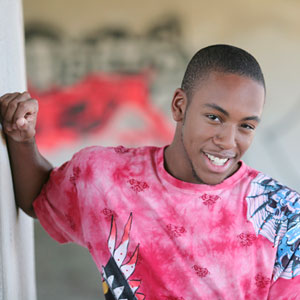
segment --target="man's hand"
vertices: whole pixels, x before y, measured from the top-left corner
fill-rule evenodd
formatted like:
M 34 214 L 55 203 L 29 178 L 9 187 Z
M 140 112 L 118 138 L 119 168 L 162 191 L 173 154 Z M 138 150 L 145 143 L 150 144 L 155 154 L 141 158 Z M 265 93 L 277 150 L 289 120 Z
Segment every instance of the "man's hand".
M 37 100 L 31 98 L 30 94 L 27 92 L 22 93 L 9 93 L 4 95 L 0 97 L 0 113 L 1 121 L 5 134 L 15 142 L 23 142 L 32 141 L 34 138 L 36 130 L 35 129 L 37 117 L 38 108 L 38 104 Z
M 35 130 L 38 108 L 38 104 L 37 100 L 31 98 L 28 92 L 22 93 L 11 93 L 3 95 L 0 99 L 0 116 L 3 128 L 7 138 L 7 147 L 9 155 L 14 184 L 15 198 L 18 205 L 24 212 L 35 218 L 35 213 L 33 207 L 33 202 L 40 192 L 43 186 L 47 181 L 52 168 L 51 164 L 39 153 L 35 141 Z

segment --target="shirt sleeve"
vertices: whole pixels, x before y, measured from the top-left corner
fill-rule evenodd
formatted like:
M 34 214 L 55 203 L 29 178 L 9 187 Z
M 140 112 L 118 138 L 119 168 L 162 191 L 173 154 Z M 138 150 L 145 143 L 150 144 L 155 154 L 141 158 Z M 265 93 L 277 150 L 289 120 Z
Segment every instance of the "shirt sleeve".
M 299 299 L 300 285 L 300 276 L 296 276 L 295 278 L 289 279 L 280 278 L 276 281 L 273 284 L 270 289 L 268 300 L 295 300 Z
M 287 299 L 290 300 L 299 299 L 300 285 L 300 214 L 297 212 L 296 214 L 292 214 L 288 221 L 287 230 L 285 234 L 281 240 L 278 246 L 276 258 L 273 275 L 273 282 L 271 285 L 268 299 L 273 300 Z
M 85 157 L 79 152 L 73 156 L 72 160 L 68 161 L 60 167 L 53 170 L 48 181 L 44 186 L 40 194 L 34 202 L 33 206 L 38 219 L 44 228 L 52 238 L 61 243 L 74 242 L 86 247 L 85 243 L 82 225 L 82 218 L 81 214 L 83 202 L 78 196 L 77 183 L 82 173 L 85 163 Z

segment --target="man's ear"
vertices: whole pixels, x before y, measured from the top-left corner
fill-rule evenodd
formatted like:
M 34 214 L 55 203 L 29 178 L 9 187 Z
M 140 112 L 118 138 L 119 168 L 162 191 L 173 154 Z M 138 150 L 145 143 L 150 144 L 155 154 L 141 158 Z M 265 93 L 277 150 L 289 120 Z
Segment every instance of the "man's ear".
M 171 107 L 172 111 L 173 119 L 177 122 L 183 121 L 184 120 L 185 112 L 187 108 L 187 102 L 188 100 L 186 94 L 181 88 L 177 88 L 175 91 L 172 101 Z

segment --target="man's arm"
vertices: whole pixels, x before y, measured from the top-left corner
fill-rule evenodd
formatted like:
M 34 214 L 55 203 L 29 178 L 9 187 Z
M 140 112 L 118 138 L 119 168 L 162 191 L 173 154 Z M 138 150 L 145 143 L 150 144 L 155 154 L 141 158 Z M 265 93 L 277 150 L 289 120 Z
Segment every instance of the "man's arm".
M 47 181 L 52 168 L 51 164 L 39 153 L 35 141 L 35 130 L 38 108 L 38 104 L 36 100 L 31 98 L 28 92 L 21 93 L 16 93 L 6 94 L 0 97 L 0 109 L 2 126 L 6 136 L 13 178 L 15 196 L 17 204 L 24 212 L 33 217 L 36 217 L 32 205 L 34 200 L 40 192 L 43 186 Z

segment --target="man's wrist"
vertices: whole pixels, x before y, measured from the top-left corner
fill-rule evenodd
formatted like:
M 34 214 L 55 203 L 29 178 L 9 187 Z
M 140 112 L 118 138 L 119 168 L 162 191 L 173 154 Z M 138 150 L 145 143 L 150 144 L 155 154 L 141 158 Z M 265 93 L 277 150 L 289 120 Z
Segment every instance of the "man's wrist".
M 6 135 L 6 140 L 9 145 L 15 145 L 29 147 L 27 146 L 31 147 L 36 144 L 35 137 L 33 137 L 27 140 L 23 141 L 17 141 L 8 135 Z

